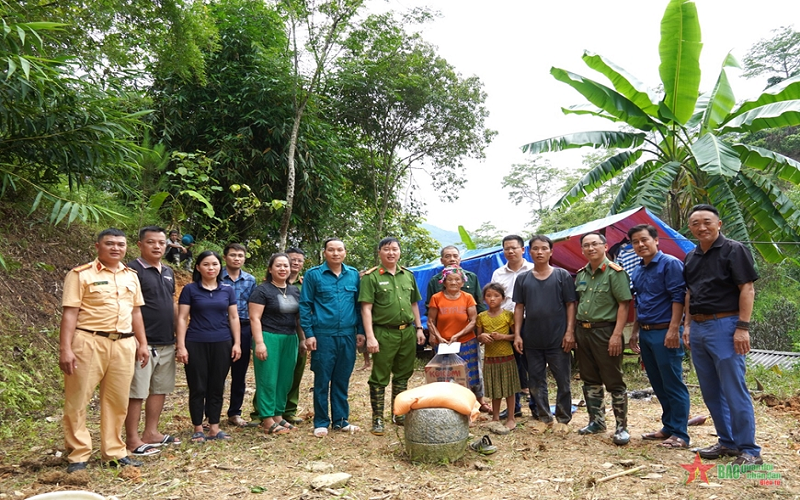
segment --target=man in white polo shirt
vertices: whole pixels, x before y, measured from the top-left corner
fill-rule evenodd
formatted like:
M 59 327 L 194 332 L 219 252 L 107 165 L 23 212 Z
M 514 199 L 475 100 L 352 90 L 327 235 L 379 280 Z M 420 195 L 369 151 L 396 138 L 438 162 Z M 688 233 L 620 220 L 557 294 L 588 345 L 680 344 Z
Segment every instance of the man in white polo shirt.
M 503 252 L 507 263 L 494 271 L 492 277 L 492 282 L 497 282 L 503 286 L 506 296 L 502 305 L 503 309 L 507 310 L 514 314 L 515 304 L 512 300 L 514 286 L 517 276 L 533 270 L 534 264 L 524 259 L 524 241 L 519 235 L 508 235 L 502 239 Z M 525 357 L 514 351 L 515 358 L 519 373 L 521 387 L 529 399 L 529 406 L 533 415 L 536 416 L 535 405 L 529 398 L 527 365 Z M 514 414 L 518 417 L 522 416 L 520 399 L 522 394 L 516 393 Z M 500 418 L 505 418 L 509 409 L 500 413 Z

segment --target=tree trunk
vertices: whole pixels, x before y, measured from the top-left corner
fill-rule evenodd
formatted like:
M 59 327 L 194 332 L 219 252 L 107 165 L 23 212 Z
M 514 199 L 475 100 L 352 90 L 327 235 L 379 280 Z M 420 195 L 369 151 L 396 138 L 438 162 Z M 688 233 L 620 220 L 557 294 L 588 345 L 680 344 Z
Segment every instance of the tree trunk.
M 305 99 L 300 105 L 297 110 L 292 128 L 287 159 L 287 180 L 286 203 L 282 217 L 279 236 L 279 250 L 284 251 L 287 244 L 288 234 L 293 208 L 293 204 L 295 188 L 296 171 L 295 164 L 295 157 L 300 124 L 304 113 L 304 109 L 307 101 Z

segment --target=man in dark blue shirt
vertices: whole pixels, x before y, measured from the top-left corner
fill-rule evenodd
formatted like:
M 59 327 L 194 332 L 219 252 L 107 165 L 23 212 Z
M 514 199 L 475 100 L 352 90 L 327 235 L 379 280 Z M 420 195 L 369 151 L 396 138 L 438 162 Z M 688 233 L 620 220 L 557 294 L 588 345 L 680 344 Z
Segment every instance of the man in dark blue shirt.
M 636 316 L 630 340 L 630 349 L 640 354 L 653 390 L 662 406 L 662 427 L 659 431 L 642 434 L 642 440 L 662 440 L 661 446 L 668 448 L 687 448 L 690 440 L 687 430 L 690 401 L 688 390 L 682 378 L 682 363 L 684 352 L 681 336 L 681 327 L 686 290 L 683 274 L 683 265 L 680 260 L 659 250 L 657 229 L 651 225 L 641 224 L 631 228 L 628 232 L 634 251 L 642 260 L 631 275 Z
M 356 357 L 356 344 L 363 344 L 365 340 L 358 299 L 360 286 L 360 279 L 358 270 L 343 263 L 346 253 L 345 244 L 337 238 L 329 238 L 324 243 L 324 263 L 305 272 L 300 298 L 300 322 L 306 336 L 306 346 L 312 354 L 311 369 L 314 373 L 314 436 L 322 437 L 328 434 L 328 426 L 333 422 L 333 429 L 348 432 L 360 431 L 358 426 L 349 423 L 348 388 Z M 329 415 L 329 396 L 331 413 Z
M 735 465 L 758 465 L 763 463 L 760 453 L 761 449 L 755 442 L 755 421 L 753 404 L 745 382 L 746 356 L 750 349 L 749 329 L 754 300 L 754 282 L 758 277 L 751 252 L 741 243 L 726 238 L 719 233 L 722 226 L 718 210 L 710 205 L 696 205 L 689 210 L 689 229 L 699 242 L 697 247 L 686 256 L 684 274 L 687 285 L 687 301 L 689 310 L 684 323 L 684 344 L 692 349 L 692 358 L 705 404 L 711 413 L 718 439 L 716 444 L 699 450 L 700 457 L 714 459 L 724 456 L 736 456 Z
M 150 363 L 143 367 L 137 364 L 132 382 L 125 425 L 126 431 L 126 445 L 133 455 L 145 456 L 157 453 L 157 447 L 169 444 L 182 444 L 179 438 L 158 432 L 158 425 L 167 394 L 174 392 L 176 371 L 175 352 L 175 328 L 177 308 L 174 302 L 175 282 L 173 269 L 160 263 L 166 247 L 166 237 L 163 227 L 150 226 L 140 229 L 138 244 L 141 256 L 127 265 L 137 272 L 145 303 L 141 308 L 147 341 L 151 351 Z M 145 426 L 141 437 L 138 432 L 142 408 L 145 401 Z

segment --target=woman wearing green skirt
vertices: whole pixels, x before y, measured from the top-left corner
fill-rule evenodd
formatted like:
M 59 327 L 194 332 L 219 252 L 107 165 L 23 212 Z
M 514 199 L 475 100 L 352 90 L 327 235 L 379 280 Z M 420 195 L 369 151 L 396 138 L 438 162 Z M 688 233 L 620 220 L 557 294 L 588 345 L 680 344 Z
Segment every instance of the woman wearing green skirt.
M 254 350 L 254 369 L 256 381 L 256 391 L 254 401 L 255 409 L 261 419 L 263 429 L 269 434 L 285 434 L 297 428 L 282 418 L 287 400 L 287 395 L 292 385 L 299 342 L 305 342 L 304 334 L 299 324 L 299 289 L 287 282 L 290 272 L 289 257 L 284 253 L 277 253 L 272 255 L 269 261 L 266 281 L 257 287 L 252 293 L 249 300 L 249 312 Z

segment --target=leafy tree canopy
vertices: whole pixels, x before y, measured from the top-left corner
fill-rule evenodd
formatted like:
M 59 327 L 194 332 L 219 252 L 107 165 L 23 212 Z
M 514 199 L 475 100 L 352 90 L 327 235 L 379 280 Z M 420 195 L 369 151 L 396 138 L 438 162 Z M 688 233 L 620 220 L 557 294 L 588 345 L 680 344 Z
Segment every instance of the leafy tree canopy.
M 101 87 L 75 75 L 75 59 L 64 53 L 52 55 L 53 47 L 61 43 L 66 27 L 61 23 L 33 20 L 24 6 L 2 2 L 5 11 L 0 39 L 0 178 L 2 182 L 1 197 L 20 190 L 34 194 L 33 211 L 43 199 L 54 202 L 51 221 L 99 218 L 100 213 L 109 211 L 103 207 L 63 198 L 47 189 L 65 179 L 71 188 L 76 188 L 88 180 L 99 185 L 116 186 L 136 174 L 138 149 L 133 139 L 140 130 L 142 112 L 138 112 L 126 92 L 112 85 Z
M 488 114 L 485 105 L 486 94 L 478 77 L 463 77 L 418 34 L 407 32 L 402 20 L 392 13 L 369 16 L 352 32 L 344 44 L 345 51 L 337 61 L 335 81 L 331 81 L 330 92 L 336 118 L 350 131 L 349 136 L 355 147 L 363 150 L 350 165 L 364 190 L 370 193 L 375 201 L 378 232 L 382 230 L 387 211 L 393 202 L 396 190 L 407 182 L 412 169 L 427 166 L 442 199 L 455 199 L 466 180 L 463 174 L 464 158 L 483 158 L 485 149 L 496 133 L 483 125 Z M 414 11 L 410 15 L 418 21 L 430 18 L 428 11 Z
M 53 55 L 65 54 L 75 57 L 81 68 L 101 82 L 115 81 L 120 85 L 141 86 L 142 80 L 157 68 L 177 73 L 186 78 L 204 79 L 204 53 L 215 46 L 216 32 L 208 17 L 206 3 L 189 0 L 130 0 L 123 2 L 112 0 L 33 0 L 17 4 L 14 10 L 23 12 L 27 19 L 63 23 L 63 35 L 46 41 Z M 12 5 L 4 0 L 0 0 L 0 4 Z
M 769 39 L 762 39 L 752 46 L 743 59 L 744 70 L 743 77 L 750 78 L 763 75 L 769 76 L 769 84 L 773 85 L 800 73 L 800 33 L 794 30 L 792 26 L 786 26 L 772 31 L 773 37 Z
M 610 86 L 558 68 L 552 68 L 551 74 L 583 95 L 592 105 L 564 108 L 566 114 L 589 114 L 627 125 L 630 129 L 579 133 L 538 141 L 523 146 L 523 150 L 534 154 L 588 146 L 598 148 L 618 147 L 619 153 L 596 165 L 556 203 L 556 208 L 572 204 L 614 178 L 625 178 L 610 209 L 613 214 L 642 204 L 678 229 L 684 227 L 688 210 L 697 202 L 711 203 L 720 209 L 727 236 L 752 243 L 767 261 L 778 261 L 797 252 L 793 245 L 780 246 L 775 242 L 800 240 L 800 212 L 779 187 L 778 180 L 800 185 L 800 163 L 776 152 L 738 142 L 735 134 L 760 130 L 800 125 L 800 77 L 793 77 L 767 89 L 758 98 L 737 104 L 727 76 L 727 68 L 739 66 L 731 55 L 724 60 L 716 83 L 710 91 L 701 93 L 699 59 L 702 46 L 699 20 L 694 2 L 687 0 L 670 0 L 662 19 L 659 49 L 662 93 L 653 97 L 638 80 L 603 56 L 587 52 L 582 56 L 585 63 L 610 81 Z

